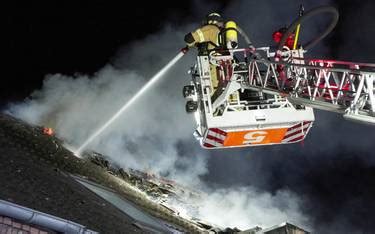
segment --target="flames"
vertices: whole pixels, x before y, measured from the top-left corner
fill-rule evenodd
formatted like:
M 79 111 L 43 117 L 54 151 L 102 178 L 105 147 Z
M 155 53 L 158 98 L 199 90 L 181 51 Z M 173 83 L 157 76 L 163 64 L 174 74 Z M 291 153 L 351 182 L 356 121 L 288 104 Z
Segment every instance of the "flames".
M 54 135 L 54 133 L 53 129 L 48 127 L 44 127 L 43 129 L 43 133 L 47 135 L 52 136 Z

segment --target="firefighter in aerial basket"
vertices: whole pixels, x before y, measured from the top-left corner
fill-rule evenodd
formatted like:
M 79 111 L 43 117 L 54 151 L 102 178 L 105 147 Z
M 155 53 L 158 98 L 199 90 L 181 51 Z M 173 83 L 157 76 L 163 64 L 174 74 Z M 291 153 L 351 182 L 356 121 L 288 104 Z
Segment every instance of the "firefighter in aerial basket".
M 291 79 L 288 79 L 284 65 L 278 65 L 277 67 L 277 71 L 279 74 L 279 78 L 282 83 L 281 82 L 282 89 L 291 89 L 292 87 Z M 286 51 L 296 49 L 295 37 L 295 33 L 292 33 L 292 34 L 288 36 L 284 45 L 283 46 L 283 51 Z M 277 45 L 279 44 L 283 36 L 287 31 L 287 27 L 283 27 L 273 33 L 272 37 L 274 41 Z M 288 59 L 288 57 L 282 57 L 277 59 L 283 59 L 284 61 Z
M 209 13 L 203 22 L 201 27 L 194 31 L 187 34 L 184 39 L 188 47 L 197 47 L 198 51 L 198 56 L 208 56 L 212 52 L 223 55 L 230 53 L 225 49 L 234 49 L 238 47 L 237 30 L 237 24 L 233 21 L 228 21 L 224 23 L 224 20 L 220 14 L 216 13 Z M 229 74 L 225 74 L 226 69 L 225 68 L 231 64 L 226 64 L 219 66 L 210 63 L 210 71 L 212 87 L 211 94 L 213 101 L 221 94 L 229 80 L 228 78 Z M 197 103 L 194 101 L 188 101 L 186 107 L 187 112 L 194 112 L 197 107 Z M 187 87 L 184 92 L 188 93 L 189 91 Z M 220 76 L 218 73 L 224 73 Z
M 214 49 L 234 49 L 238 47 L 237 24 L 231 20 L 224 23 L 224 20 L 219 13 L 209 13 L 203 22 L 201 27 L 194 31 L 187 34 L 184 39 L 186 43 L 188 48 L 196 46 L 199 51 L 199 55 L 207 55 L 207 52 Z
M 184 39 L 188 47 L 192 47 L 197 46 L 199 55 L 208 55 L 208 51 L 219 47 L 220 45 L 219 37 L 224 25 L 224 21 L 220 14 L 216 13 L 209 13 L 206 17 L 202 24 L 202 26 L 194 31 L 187 34 Z
M 196 47 L 198 50 L 198 56 L 208 56 L 211 50 L 220 48 L 220 41 L 219 37 L 224 26 L 224 21 L 221 15 L 215 12 L 207 15 L 203 21 L 201 27 L 192 32 L 185 35 L 184 40 L 188 48 Z M 213 65 L 211 63 L 210 67 L 211 79 L 213 86 L 213 91 L 218 87 L 217 68 Z M 186 110 L 188 113 L 195 112 L 198 107 L 198 103 L 193 100 L 188 100 L 186 104 Z M 194 88 L 191 84 L 190 86 L 185 86 L 183 91 L 185 97 L 192 93 Z

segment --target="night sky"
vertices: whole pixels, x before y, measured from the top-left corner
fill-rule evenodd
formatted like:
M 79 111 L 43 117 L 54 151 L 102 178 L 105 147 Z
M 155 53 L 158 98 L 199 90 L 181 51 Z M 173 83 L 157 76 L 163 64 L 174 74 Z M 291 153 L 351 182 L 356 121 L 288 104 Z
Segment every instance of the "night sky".
M 79 3 L 56 3 L 48 1 L 41 3 L 13 4 L 5 14 L 5 30 L 2 34 L 5 39 L 5 53 L 3 57 L 7 60 L 3 65 L 5 72 L 1 78 L 0 95 L 0 108 L 13 101 L 20 101 L 29 96 L 32 91 L 41 87 L 45 74 L 61 73 L 71 75 L 77 73 L 92 74 L 109 62 L 119 48 L 129 43 L 143 38 L 161 29 L 166 22 L 178 25 L 194 22 L 200 22 L 202 18 L 196 19 L 196 11 L 190 1 L 152 1 L 148 3 L 134 2 L 131 7 L 123 4 L 110 4 L 105 1 L 83 1 Z M 314 224 L 321 226 L 320 233 L 324 233 L 324 227 L 329 226 L 330 234 L 334 230 L 341 230 L 336 233 L 353 233 L 349 230 L 361 230 L 356 233 L 375 233 L 375 200 L 375 155 L 368 143 L 375 143 L 374 134 L 367 136 L 371 139 L 366 139 L 367 145 L 351 145 L 348 136 L 337 133 L 328 138 L 325 129 L 321 128 L 311 133 L 311 139 L 319 139 L 326 142 L 333 138 L 347 138 L 328 149 L 316 145 L 316 141 L 307 141 L 305 146 L 287 146 L 279 157 L 275 157 L 281 148 L 271 147 L 269 153 L 271 160 L 265 158 L 264 149 L 254 149 L 254 154 L 260 153 L 263 157 L 254 157 L 247 155 L 241 150 L 234 150 L 222 155 L 212 155 L 218 159 L 210 159 L 210 173 L 205 180 L 215 182 L 220 186 L 228 184 L 251 185 L 266 191 L 274 192 L 281 188 L 287 188 L 304 198 L 304 211 L 309 214 Z M 323 42 L 329 49 L 330 57 L 340 60 L 348 60 L 375 63 L 375 47 L 374 43 L 375 33 L 375 1 L 360 1 L 338 0 L 333 2 L 340 12 L 340 19 L 335 31 Z M 318 112 L 319 117 L 326 120 L 323 124 L 332 125 L 339 125 L 341 130 L 345 127 L 347 132 L 357 133 L 354 136 L 361 136 L 361 132 L 369 131 L 369 127 L 345 122 L 330 114 Z M 212 1 L 206 3 L 214 5 L 219 11 L 225 9 L 232 1 Z M 303 147 L 312 148 L 314 143 L 316 150 L 306 153 Z M 228 157 L 227 154 L 236 154 L 236 157 Z M 262 178 L 255 178 L 258 173 Z M 343 223 L 343 228 L 337 227 Z
M 124 2 L 113 3 L 93 0 L 95 1 L 80 1 L 74 2 L 66 1 L 59 3 L 52 1 L 38 1 L 38 3 L 14 3 L 5 14 L 6 33 L 1 33 L 6 40 L 5 48 L 8 60 L 5 67 L 6 75 L 2 77 L 2 83 L 0 93 L 1 105 L 8 100 L 21 100 L 26 97 L 34 90 L 41 87 L 42 81 L 46 74 L 55 73 L 71 74 L 78 73 L 93 73 L 108 63 L 119 47 L 136 40 L 140 40 L 146 36 L 160 30 L 167 21 L 179 25 L 195 20 L 192 16 L 192 6 L 189 2 L 179 1 L 153 1 L 149 3 L 125 5 Z M 218 3 L 218 9 L 226 5 L 221 3 L 227 1 L 206 1 L 210 3 Z
M 0 93 L 1 107 L 8 101 L 21 100 L 29 95 L 35 88 L 40 88 L 45 75 L 56 73 L 70 74 L 79 73 L 92 73 L 107 64 L 119 48 L 135 40 L 139 40 L 161 29 L 166 22 L 182 25 L 188 22 L 200 22 L 202 19 L 194 19 L 196 11 L 190 1 L 153 1 L 145 7 L 141 3 L 130 6 L 102 1 L 84 1 L 71 3 L 67 2 L 61 3 L 46 1 L 38 1 L 38 3 L 13 3 L 7 9 L 4 16 L 5 22 L 5 30 L 2 34 L 5 39 L 3 58 L 8 58 L 3 67 L 5 74 L 2 78 L 2 83 Z M 340 12 L 340 20 L 335 30 L 324 43 L 329 44 L 333 58 L 367 62 L 375 60 L 375 49 L 363 43 L 371 42 L 373 38 L 367 35 L 375 35 L 375 29 L 372 15 L 360 14 L 364 11 L 354 10 L 360 8 L 369 11 L 374 7 L 372 1 L 361 1 L 360 7 L 355 1 L 341 0 L 335 4 Z M 214 9 L 222 10 L 232 1 L 218 0 L 209 0 L 206 4 L 215 4 Z M 352 44 L 345 45 L 344 51 L 336 41 L 341 37 L 353 37 Z M 362 22 L 361 27 L 347 28 L 353 20 Z M 366 48 L 366 53 L 359 52 Z M 357 40 L 363 36 L 362 40 Z

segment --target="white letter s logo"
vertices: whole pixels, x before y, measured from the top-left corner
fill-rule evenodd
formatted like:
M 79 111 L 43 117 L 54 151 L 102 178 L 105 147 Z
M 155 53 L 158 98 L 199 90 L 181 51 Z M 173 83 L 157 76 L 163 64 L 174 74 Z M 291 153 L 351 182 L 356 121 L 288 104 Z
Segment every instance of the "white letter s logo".
M 263 141 L 268 133 L 269 132 L 261 131 L 256 131 L 254 132 L 250 132 L 246 134 L 245 133 L 243 144 L 250 144 L 259 143 Z

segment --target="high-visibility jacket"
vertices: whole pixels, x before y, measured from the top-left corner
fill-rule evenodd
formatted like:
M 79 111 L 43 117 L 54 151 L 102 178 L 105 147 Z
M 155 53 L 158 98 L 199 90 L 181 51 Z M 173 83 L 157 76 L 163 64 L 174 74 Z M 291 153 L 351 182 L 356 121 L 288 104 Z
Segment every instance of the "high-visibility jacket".
M 219 46 L 219 35 L 220 31 L 219 27 L 215 25 L 209 24 L 210 25 L 205 25 L 202 27 L 190 33 L 185 36 L 185 41 L 189 47 L 197 46 L 199 48 L 203 46 L 205 50 L 206 49 L 213 49 L 218 46 Z

